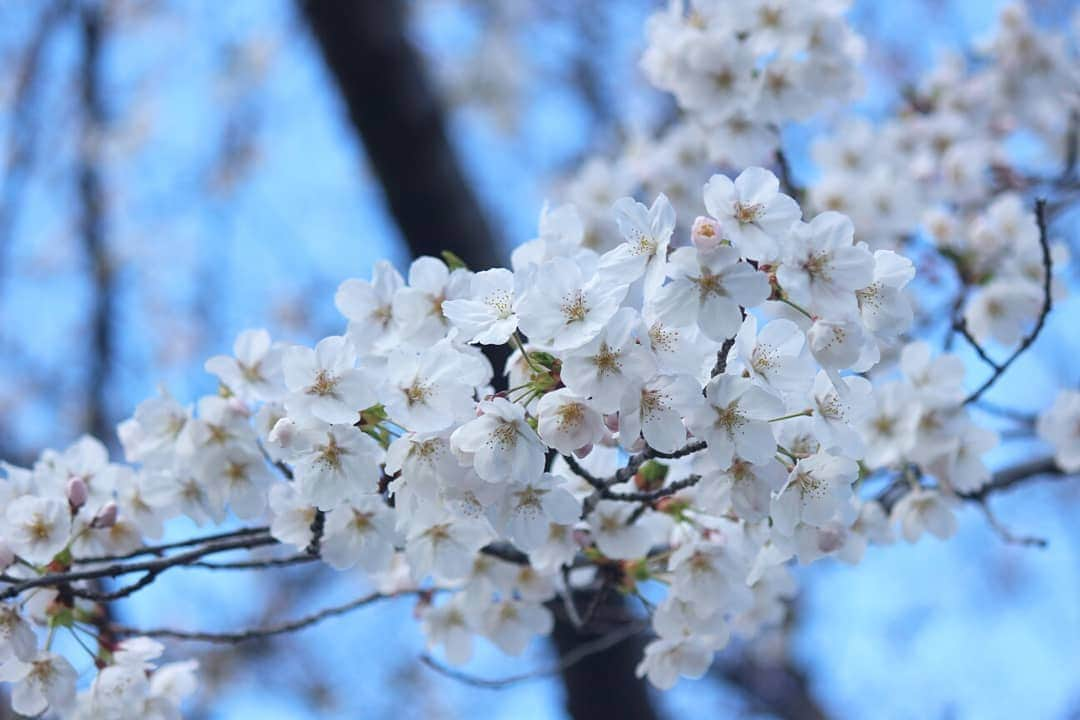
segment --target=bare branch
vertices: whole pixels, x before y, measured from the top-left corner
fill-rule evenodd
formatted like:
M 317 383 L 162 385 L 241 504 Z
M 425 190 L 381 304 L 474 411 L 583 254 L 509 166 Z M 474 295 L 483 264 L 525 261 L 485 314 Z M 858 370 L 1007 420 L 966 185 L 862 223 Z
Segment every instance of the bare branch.
M 598 478 L 582 466 L 572 454 L 564 454 L 562 457 L 572 472 L 582 478 L 591 486 L 598 491 L 602 491 L 606 489 L 606 482 Z
M 618 501 L 650 503 L 654 501 L 674 494 L 682 490 L 696 485 L 701 479 L 700 475 L 693 474 L 681 480 L 673 482 L 656 490 L 636 492 L 615 492 L 608 490 L 601 494 L 604 498 Z
M 112 629 L 115 634 L 123 636 L 136 636 L 157 637 L 213 643 L 232 644 L 293 632 L 316 624 L 328 618 L 342 615 L 381 600 L 426 593 L 431 591 L 409 590 L 389 594 L 373 593 L 340 605 L 328 608 L 292 621 L 240 631 L 217 633 L 213 632 L 185 631 L 167 628 L 158 628 L 144 629 L 121 625 L 113 625 Z
M 962 499 L 979 501 L 992 494 L 1006 490 L 1027 481 L 1043 477 L 1065 477 L 1066 475 L 1055 463 L 1053 458 L 1040 458 L 1006 468 L 993 474 L 992 480 L 976 492 L 957 495 Z
M 223 532 L 155 546 L 146 546 L 125 554 L 80 558 L 75 558 L 72 564 L 88 564 L 119 561 L 147 555 L 162 555 L 169 550 L 194 546 L 216 541 L 269 533 L 268 526 L 258 526 Z
M 21 581 L 0 593 L 0 600 L 6 600 L 17 596 L 24 591 L 39 587 L 58 587 L 85 580 L 92 580 L 102 578 L 114 578 L 141 572 L 157 575 L 172 567 L 188 565 L 207 555 L 238 549 L 249 549 L 278 543 L 277 539 L 267 536 L 252 536 L 215 543 L 175 555 L 155 560 L 124 564 L 114 564 L 99 568 L 89 570 L 53 573 Z
M 1033 536 L 1016 535 L 1009 530 L 998 518 L 991 508 L 988 499 L 984 498 L 978 502 L 978 503 L 993 530 L 1000 536 L 1002 540 L 1008 544 L 1012 544 L 1045 548 L 1049 542 L 1044 538 Z

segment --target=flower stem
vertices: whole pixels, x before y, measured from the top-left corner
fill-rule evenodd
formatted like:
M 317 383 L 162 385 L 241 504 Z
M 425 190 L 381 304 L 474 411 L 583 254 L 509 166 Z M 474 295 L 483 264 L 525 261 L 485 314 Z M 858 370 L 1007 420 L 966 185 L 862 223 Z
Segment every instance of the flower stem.
M 514 334 L 510 338 L 511 345 L 520 351 L 531 369 L 535 372 L 542 372 L 545 370 L 536 364 L 527 351 L 519 332 L 515 330 Z
M 779 299 L 782 302 L 788 305 L 802 314 L 812 321 L 816 318 L 808 311 L 800 305 L 790 300 L 786 295 L 782 295 Z
M 801 411 L 770 419 L 766 422 L 772 423 L 794 418 L 807 416 L 808 417 L 813 415 L 813 409 L 808 408 Z

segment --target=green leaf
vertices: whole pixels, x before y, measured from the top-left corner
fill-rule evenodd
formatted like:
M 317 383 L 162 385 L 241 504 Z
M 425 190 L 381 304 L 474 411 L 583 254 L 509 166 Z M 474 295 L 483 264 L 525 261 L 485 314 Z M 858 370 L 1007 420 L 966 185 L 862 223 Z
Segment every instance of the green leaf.
M 462 269 L 468 270 L 466 263 L 457 255 L 451 251 L 447 250 L 443 250 L 440 254 L 443 260 L 451 271 Z

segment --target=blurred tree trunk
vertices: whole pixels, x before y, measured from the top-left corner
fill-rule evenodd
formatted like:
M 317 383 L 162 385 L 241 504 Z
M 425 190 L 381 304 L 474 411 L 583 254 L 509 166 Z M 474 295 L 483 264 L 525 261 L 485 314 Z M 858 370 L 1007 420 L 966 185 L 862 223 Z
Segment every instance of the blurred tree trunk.
M 82 45 L 82 58 L 79 78 L 82 122 L 77 178 L 80 216 L 79 222 L 80 234 L 88 265 L 93 293 L 90 322 L 90 346 L 86 348 L 89 367 L 86 382 L 86 432 L 108 443 L 112 432 L 108 411 L 108 379 L 113 360 L 114 342 L 112 321 L 114 296 L 112 267 L 106 242 L 105 211 L 101 172 L 101 148 L 106 117 L 101 85 L 102 45 L 106 19 L 104 8 L 99 0 L 84 0 L 80 9 L 80 25 Z
M 346 104 L 351 122 L 362 140 L 393 215 L 413 256 L 449 250 L 461 257 L 471 269 L 482 269 L 503 264 L 499 239 L 493 234 L 446 134 L 446 114 L 437 91 L 425 71 L 422 58 L 407 38 L 406 7 L 400 0 L 297 0 Z M 615 716 L 627 720 L 652 720 L 656 717 L 645 686 L 632 672 L 640 656 L 640 646 L 627 641 L 574 665 L 563 673 L 567 711 L 578 720 Z M 553 638 L 560 655 L 589 639 L 561 620 Z
M 372 167 L 382 187 L 392 213 L 413 256 L 438 255 L 443 249 L 456 253 L 470 268 L 481 269 L 500 265 L 503 253 L 463 172 L 457 156 L 447 137 L 446 116 L 437 91 L 425 71 L 422 58 L 407 39 L 406 8 L 400 0 L 297 0 L 348 108 L 349 118 L 362 139 Z

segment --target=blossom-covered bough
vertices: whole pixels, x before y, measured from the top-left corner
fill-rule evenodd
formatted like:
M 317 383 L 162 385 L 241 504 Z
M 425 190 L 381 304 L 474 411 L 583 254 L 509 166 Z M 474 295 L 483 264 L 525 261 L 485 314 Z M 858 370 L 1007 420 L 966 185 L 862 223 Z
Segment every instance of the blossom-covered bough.
M 949 59 L 884 123 L 850 120 L 813 145 L 821 174 L 813 184 L 797 187 L 779 144 L 779 127 L 853 95 L 861 42 L 842 19 L 843 3 L 715 0 L 673 5 L 650 21 L 644 68 L 656 86 L 674 93 L 682 114 L 663 136 L 615 159 L 595 159 L 566 187 L 570 202 L 543 212 L 537 237 L 514 250 L 511 268 L 465 268 L 454 256 L 418 258 L 406 277 L 380 262 L 369 280 L 347 279 L 334 297 L 348 327 L 310 347 L 284 346 L 259 329 L 241 333 L 232 354 L 206 361 L 221 390 L 189 406 L 165 393 L 142 403 L 118 429 L 127 464 L 111 462 L 102 442 L 86 437 L 60 452 L 46 450 L 31 469 L 6 466 L 0 493 L 0 679 L 11 683 L 14 710 L 76 718 L 173 717 L 196 683 L 194 661 L 159 664 L 160 638 L 230 643 L 289 632 L 379 601 L 412 597 L 428 644 L 454 666 L 468 663 L 479 635 L 515 656 L 560 618 L 589 629 L 606 591 L 638 598 L 642 610 L 547 670 L 482 681 L 426 655 L 427 664 L 468 681 L 493 687 L 558 669 L 642 631 L 652 633 L 638 672 L 662 689 L 703 673 L 733 634 L 747 639 L 780 622 L 795 587 L 789 565 L 833 557 L 857 564 L 869 545 L 953 534 L 957 504 L 976 501 L 1006 540 L 1018 540 L 989 512 L 988 496 L 1032 478 L 1080 471 L 1080 394 L 1065 390 L 1036 423 L 1054 455 L 991 472 L 981 458 L 999 441 L 986 412 L 1023 426 L 1035 420 L 985 402 L 987 393 L 1035 342 L 1064 286 L 1053 277 L 1067 256 L 1051 239 L 1051 220 L 1076 199 L 1077 71 L 1065 39 L 1036 31 L 1019 7 L 1009 7 L 976 68 Z M 101 609 L 178 568 L 267 569 L 311 562 L 364 573 L 372 592 L 305 617 L 225 633 L 118 625 Z M 1034 135 L 1065 167 L 1023 169 L 1006 142 L 1021 129 Z M 941 333 L 970 342 L 989 374 L 968 380 L 962 359 L 934 348 Z M 182 514 L 201 525 L 235 528 L 161 545 L 166 522 Z M 57 634 L 70 635 L 98 670 L 81 682 L 74 667 L 87 665 L 55 651 Z M 503 345 L 514 351 L 505 369 L 492 367 L 482 348 Z M 929 283 L 916 278 L 916 264 L 935 275 Z

